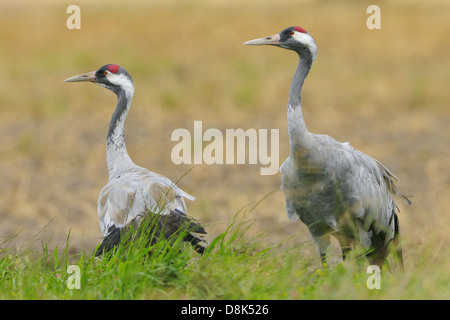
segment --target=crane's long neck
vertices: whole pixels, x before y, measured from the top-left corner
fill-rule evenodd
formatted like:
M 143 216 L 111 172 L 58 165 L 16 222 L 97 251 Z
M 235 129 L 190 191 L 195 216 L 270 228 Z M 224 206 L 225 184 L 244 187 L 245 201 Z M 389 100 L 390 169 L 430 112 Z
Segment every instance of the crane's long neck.
M 291 153 L 292 155 L 296 154 L 299 150 L 309 147 L 309 137 L 310 133 L 307 130 L 303 116 L 301 104 L 301 93 L 304 82 L 313 62 L 313 58 L 308 54 L 299 53 L 300 58 L 299 63 L 293 77 L 289 93 L 288 111 L 287 113 L 289 137 Z
M 124 125 L 131 103 L 133 96 L 133 91 L 128 92 L 121 90 L 116 92 L 118 99 L 117 105 L 110 122 L 107 138 L 107 164 L 110 177 L 124 169 L 134 165 L 127 152 L 124 133 Z

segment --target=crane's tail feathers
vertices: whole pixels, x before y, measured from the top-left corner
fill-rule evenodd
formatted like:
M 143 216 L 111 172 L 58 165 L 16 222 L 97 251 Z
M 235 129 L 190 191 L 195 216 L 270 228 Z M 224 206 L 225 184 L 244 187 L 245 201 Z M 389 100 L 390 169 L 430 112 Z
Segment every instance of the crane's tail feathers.
M 121 237 L 122 229 L 124 228 L 117 228 L 117 227 L 113 225 L 108 230 L 109 233 L 103 238 L 101 243 L 97 247 L 95 251 L 94 250 L 94 255 L 97 257 L 101 256 L 104 252 L 109 252 L 119 245 L 121 242 Z
M 414 197 L 412 195 L 408 196 L 403 195 L 399 195 L 407 202 L 408 205 L 412 205 L 412 201 L 408 198 Z
M 381 231 L 372 235 L 371 240 L 371 247 L 366 254 L 368 259 L 371 264 L 377 265 L 381 268 L 385 263 L 390 269 L 389 263 L 387 259 L 388 255 L 391 253 L 397 264 L 403 271 L 403 257 L 401 239 L 400 234 L 399 219 L 394 209 L 392 215 L 390 222 L 390 226 L 393 226 L 393 236 L 388 239 L 385 237 L 387 236 L 385 231 Z
M 207 233 L 203 226 L 196 220 L 188 216 L 184 213 L 176 209 L 166 214 L 156 214 L 149 211 L 138 216 L 132 220 L 130 224 L 125 227 L 120 228 L 113 226 L 108 229 L 109 233 L 103 238 L 101 243 L 94 252 L 95 256 L 100 256 L 104 253 L 112 250 L 117 247 L 122 243 L 136 242 L 138 238 L 145 237 L 144 241 L 146 246 L 152 246 L 163 239 L 168 241 L 170 245 L 173 245 L 179 236 L 182 240 L 189 243 L 194 247 L 196 252 L 203 254 L 207 246 L 205 236 Z
M 167 214 L 160 217 L 161 223 L 161 228 L 165 238 L 169 238 L 181 232 L 183 233 L 183 241 L 187 242 L 193 245 L 197 252 L 203 254 L 206 248 L 206 243 L 205 236 L 207 233 L 203 226 L 196 220 L 188 216 L 183 212 L 176 209 Z

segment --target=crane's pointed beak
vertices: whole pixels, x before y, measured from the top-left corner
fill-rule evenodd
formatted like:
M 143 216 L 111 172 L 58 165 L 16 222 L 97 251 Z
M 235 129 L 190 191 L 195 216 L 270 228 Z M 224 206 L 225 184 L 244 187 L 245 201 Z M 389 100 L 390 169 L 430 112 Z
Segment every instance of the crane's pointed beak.
M 71 77 L 67 79 L 63 81 L 65 82 L 83 82 L 81 81 L 95 82 L 96 76 L 95 78 L 96 71 L 91 71 L 93 72 L 90 72 L 72 77 Z
M 280 45 L 279 40 L 280 42 L 280 36 L 279 34 L 275 34 L 273 35 L 251 40 L 244 43 L 244 45 Z

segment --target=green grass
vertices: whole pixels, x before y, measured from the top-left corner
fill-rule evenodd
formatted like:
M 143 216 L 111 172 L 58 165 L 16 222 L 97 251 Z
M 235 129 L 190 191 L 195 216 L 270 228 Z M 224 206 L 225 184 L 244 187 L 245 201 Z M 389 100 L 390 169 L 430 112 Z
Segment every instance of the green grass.
M 84 252 L 72 255 L 68 254 L 70 232 L 65 247 L 49 248 L 44 242 L 40 251 L 31 250 L 31 242 L 16 250 L 9 249 L 8 244 L 16 235 L 2 238 L 0 250 L 0 299 L 233 299 L 350 299 L 446 298 L 439 294 L 447 289 L 441 280 L 442 275 L 431 275 L 425 280 L 420 272 L 433 258 L 425 254 L 422 262 L 402 273 L 395 271 L 381 270 L 381 289 L 369 289 L 366 284 L 372 274 L 366 273 L 367 261 L 353 258 L 348 261 L 321 268 L 316 257 L 302 256 L 302 251 L 309 243 L 298 246 L 288 245 L 292 239 L 270 246 L 264 246 L 265 240 L 262 234 L 251 235 L 252 222 L 245 219 L 245 212 L 239 212 L 223 233 L 211 241 L 204 255 L 199 255 L 179 238 L 175 242 L 161 241 L 150 247 L 141 245 L 139 240 L 131 245 L 120 245 L 116 251 L 99 258 L 93 257 L 91 252 Z M 67 283 L 72 274 L 67 272 L 70 265 L 78 265 L 80 272 L 80 289 L 69 289 Z M 32 240 L 38 242 L 38 235 Z

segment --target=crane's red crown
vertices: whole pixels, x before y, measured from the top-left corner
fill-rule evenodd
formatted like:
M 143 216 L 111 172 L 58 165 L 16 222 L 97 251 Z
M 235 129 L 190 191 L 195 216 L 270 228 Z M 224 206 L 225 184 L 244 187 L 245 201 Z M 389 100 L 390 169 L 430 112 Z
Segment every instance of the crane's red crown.
M 302 28 L 298 26 L 294 26 L 293 29 L 296 31 L 303 33 L 307 33 L 307 31 Z
M 107 70 L 108 70 L 113 73 L 115 73 L 113 74 L 117 73 L 120 67 L 118 65 L 112 64 L 107 66 Z

